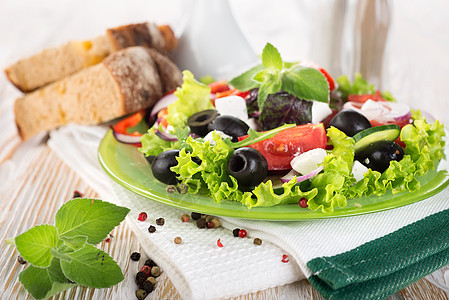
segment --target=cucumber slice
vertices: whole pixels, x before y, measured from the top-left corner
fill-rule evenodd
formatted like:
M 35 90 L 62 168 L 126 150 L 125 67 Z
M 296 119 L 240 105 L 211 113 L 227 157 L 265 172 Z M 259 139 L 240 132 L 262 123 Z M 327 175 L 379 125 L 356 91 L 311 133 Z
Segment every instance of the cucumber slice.
M 364 149 L 369 145 L 375 142 L 385 140 L 393 141 L 399 136 L 400 132 L 400 127 L 395 124 L 387 124 L 389 125 L 384 125 L 372 127 L 366 129 L 361 131 L 352 137 L 355 141 L 354 149 L 356 153 Z

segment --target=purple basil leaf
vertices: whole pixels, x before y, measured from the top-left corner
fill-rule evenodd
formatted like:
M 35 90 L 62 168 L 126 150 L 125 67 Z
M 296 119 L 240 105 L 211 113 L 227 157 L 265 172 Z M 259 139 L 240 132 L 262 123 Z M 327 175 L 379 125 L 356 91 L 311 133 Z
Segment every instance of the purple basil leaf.
M 259 118 L 263 130 L 269 130 L 280 126 L 284 124 L 296 124 L 298 125 L 310 123 L 312 118 L 311 107 L 312 109 L 312 102 L 300 99 L 295 96 L 285 92 L 279 92 L 274 94 L 270 94 L 265 101 L 264 106 Z

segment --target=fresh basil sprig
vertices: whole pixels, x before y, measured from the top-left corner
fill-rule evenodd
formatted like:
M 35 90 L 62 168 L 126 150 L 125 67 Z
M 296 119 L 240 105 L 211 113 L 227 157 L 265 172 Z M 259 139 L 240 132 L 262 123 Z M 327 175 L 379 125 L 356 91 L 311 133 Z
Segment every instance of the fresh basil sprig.
M 115 285 L 124 279 L 121 269 L 113 259 L 105 252 L 93 246 L 102 241 L 114 227 L 120 224 L 128 213 L 129 209 L 96 199 L 76 198 L 65 203 L 57 212 L 55 218 L 55 225 L 42 225 L 36 226 L 19 235 L 12 240 L 20 254 L 30 265 L 19 274 L 19 279 L 27 291 L 36 299 L 41 299 L 50 297 L 72 287 L 79 285 L 95 288 L 105 288 Z
M 272 44 L 267 43 L 263 50 L 261 58 L 263 63 L 256 66 L 242 74 L 232 79 L 229 83 L 238 90 L 245 91 L 259 87 L 258 100 L 259 109 L 262 111 L 264 103 L 269 94 L 273 94 L 282 90 L 304 100 L 311 101 L 328 102 L 329 98 L 329 88 L 328 83 L 324 75 L 318 70 L 314 68 L 306 67 L 293 63 L 283 61 L 279 52 Z

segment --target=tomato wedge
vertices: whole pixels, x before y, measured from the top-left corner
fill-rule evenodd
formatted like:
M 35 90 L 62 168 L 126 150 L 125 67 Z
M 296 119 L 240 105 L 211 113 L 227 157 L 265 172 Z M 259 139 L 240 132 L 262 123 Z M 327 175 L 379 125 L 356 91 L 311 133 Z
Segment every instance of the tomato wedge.
M 257 150 L 262 153 L 267 160 L 268 164 L 268 169 L 273 171 L 278 170 L 287 170 L 291 169 L 290 162 L 296 155 L 316 148 L 325 148 L 327 144 L 326 132 L 323 123 L 318 124 L 311 124 L 301 125 L 281 131 L 273 137 L 248 146 Z M 238 138 L 241 140 L 247 138 L 247 136 L 243 136 Z
M 325 76 L 327 81 L 328 81 L 329 86 L 329 90 L 332 91 L 334 90 L 335 86 L 335 82 L 331 75 L 323 68 L 318 68 L 319 71 Z
M 368 100 L 370 99 L 374 101 L 387 101 L 382 96 L 379 90 L 377 90 L 375 94 L 352 94 L 348 95 L 348 101 L 360 103 L 364 103 Z

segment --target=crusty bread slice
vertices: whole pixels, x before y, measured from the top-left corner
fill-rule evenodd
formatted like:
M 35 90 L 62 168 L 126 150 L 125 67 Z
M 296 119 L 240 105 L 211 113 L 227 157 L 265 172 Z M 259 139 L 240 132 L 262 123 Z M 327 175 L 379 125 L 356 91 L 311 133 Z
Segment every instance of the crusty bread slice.
M 5 69 L 6 76 L 17 88 L 24 92 L 29 92 L 45 85 L 72 74 L 82 69 L 98 63 L 112 53 L 127 47 L 136 46 L 144 46 L 155 49 L 161 53 L 165 54 L 172 50 L 176 45 L 176 39 L 169 26 L 161 26 L 159 27 L 152 23 L 146 22 L 107 29 L 106 34 L 87 41 L 72 41 L 60 46 L 45 49 L 41 52 L 27 58 L 22 59 Z
M 74 74 L 43 87 L 16 100 L 15 105 L 16 124 L 20 135 L 23 139 L 27 139 L 42 131 L 50 130 L 71 122 L 88 125 L 99 124 L 154 105 L 169 88 L 181 86 L 181 72 L 168 58 L 162 59 L 163 55 L 147 48 L 138 46 L 139 47 L 131 47 L 115 52 L 98 64 L 84 69 Z M 166 82 L 163 84 L 160 73 Z M 157 58 L 153 57 L 156 52 Z

